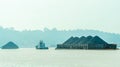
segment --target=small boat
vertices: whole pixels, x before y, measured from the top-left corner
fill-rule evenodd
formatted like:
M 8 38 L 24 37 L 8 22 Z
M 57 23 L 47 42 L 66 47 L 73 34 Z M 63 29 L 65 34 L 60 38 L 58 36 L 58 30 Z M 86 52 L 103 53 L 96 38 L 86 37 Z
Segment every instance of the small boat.
M 48 47 L 46 47 L 44 42 L 42 41 L 40 41 L 38 45 L 37 44 L 36 49 L 48 49 Z

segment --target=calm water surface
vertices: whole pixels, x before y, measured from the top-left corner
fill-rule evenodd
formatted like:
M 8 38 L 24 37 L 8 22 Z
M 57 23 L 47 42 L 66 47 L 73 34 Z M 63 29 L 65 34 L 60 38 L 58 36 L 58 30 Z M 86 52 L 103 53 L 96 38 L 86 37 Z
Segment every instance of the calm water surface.
M 25 49 L 9 50 L 0 50 L 0 67 L 120 67 L 120 50 L 54 50 L 54 48 L 52 48 L 48 50 L 38 50 L 31 48 L 23 48 Z

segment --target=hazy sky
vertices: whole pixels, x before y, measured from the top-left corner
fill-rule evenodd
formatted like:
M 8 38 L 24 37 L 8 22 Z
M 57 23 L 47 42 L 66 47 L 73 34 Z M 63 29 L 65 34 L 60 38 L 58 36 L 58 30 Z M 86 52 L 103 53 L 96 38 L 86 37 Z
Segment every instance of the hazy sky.
M 100 30 L 108 32 L 120 33 L 120 0 L 0 0 L 0 26 L 7 27 L 13 27 L 18 30 L 30 29 L 34 30 L 35 29 L 42 29 L 45 27 L 50 28 L 50 29 L 55 27 L 59 29 L 91 29 Z

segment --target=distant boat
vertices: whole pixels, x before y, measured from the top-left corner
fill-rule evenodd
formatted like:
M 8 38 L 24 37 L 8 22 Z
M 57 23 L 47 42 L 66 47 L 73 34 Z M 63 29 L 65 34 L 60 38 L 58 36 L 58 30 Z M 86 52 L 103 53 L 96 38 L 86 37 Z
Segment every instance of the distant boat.
M 48 47 L 46 47 L 44 42 L 42 41 L 40 41 L 38 45 L 37 44 L 36 49 L 48 49 Z
M 1 47 L 1 49 L 18 49 L 19 47 L 13 42 L 11 41 Z
M 56 49 L 117 49 L 117 44 L 110 44 L 105 41 L 98 36 L 93 37 L 91 36 L 86 36 L 88 37 L 83 36 L 82 37 L 78 38 L 80 37 L 71 37 L 66 41 L 62 44 L 58 44 Z

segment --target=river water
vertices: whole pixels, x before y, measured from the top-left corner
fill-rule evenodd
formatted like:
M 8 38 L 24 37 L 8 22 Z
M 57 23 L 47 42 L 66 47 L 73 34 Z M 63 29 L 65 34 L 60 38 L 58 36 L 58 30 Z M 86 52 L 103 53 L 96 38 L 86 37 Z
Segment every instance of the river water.
M 120 50 L 56 50 L 53 48 L 48 49 L 50 50 L 38 50 L 31 48 L 21 48 L 23 49 L 9 50 L 0 50 L 0 67 L 120 67 Z

